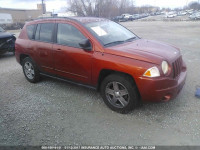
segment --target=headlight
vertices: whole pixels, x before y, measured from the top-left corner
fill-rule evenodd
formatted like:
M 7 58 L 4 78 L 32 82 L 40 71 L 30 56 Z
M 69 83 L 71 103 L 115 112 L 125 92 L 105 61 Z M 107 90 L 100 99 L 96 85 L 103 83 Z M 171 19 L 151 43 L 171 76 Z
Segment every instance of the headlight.
M 169 66 L 167 62 L 165 61 L 163 61 L 161 67 L 162 65 L 162 70 L 164 74 L 167 74 L 169 70 Z
M 153 67 L 148 69 L 143 75 L 143 76 L 150 77 L 159 77 L 160 75 L 159 69 L 155 66 Z

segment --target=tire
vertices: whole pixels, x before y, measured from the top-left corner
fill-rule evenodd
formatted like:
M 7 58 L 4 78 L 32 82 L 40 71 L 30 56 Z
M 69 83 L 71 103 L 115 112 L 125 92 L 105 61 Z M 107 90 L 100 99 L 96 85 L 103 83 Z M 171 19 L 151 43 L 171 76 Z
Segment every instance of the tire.
M 39 71 L 36 65 L 32 60 L 31 58 L 27 57 L 23 60 L 22 65 L 22 67 L 24 74 L 26 78 L 29 82 L 34 83 L 38 82 L 40 80 L 40 76 Z
M 103 81 L 101 85 L 100 92 L 101 90 L 101 95 L 105 103 L 111 110 L 121 113 L 125 114 L 128 113 L 134 109 L 137 105 L 139 101 L 139 96 L 136 85 L 135 84 L 133 80 L 133 79 L 126 75 L 122 74 L 110 74 L 112 75 L 108 75 Z

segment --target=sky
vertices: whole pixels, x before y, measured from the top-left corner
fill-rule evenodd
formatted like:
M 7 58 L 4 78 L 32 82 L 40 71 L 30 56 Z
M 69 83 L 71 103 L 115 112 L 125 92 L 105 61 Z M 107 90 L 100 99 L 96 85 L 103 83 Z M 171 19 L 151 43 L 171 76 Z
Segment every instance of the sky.
M 146 5 L 146 4 L 154 6 L 158 6 L 162 8 L 164 7 L 177 8 L 181 8 L 193 1 L 199 1 L 197 0 L 136 0 L 135 3 L 136 5 L 141 6 Z
M 197 0 L 135 0 L 135 5 L 138 6 L 150 5 L 154 6 L 158 6 L 162 8 L 164 7 L 177 8 L 181 8 L 193 1 L 199 1 Z M 0 0 L 0 7 L 7 8 L 13 8 L 30 9 L 36 9 L 37 7 L 37 3 L 41 3 L 41 0 Z M 66 9 L 67 4 L 67 0 L 45 0 L 46 6 L 47 11 L 55 12 L 61 12 Z
M 37 4 L 42 2 L 40 1 L 42 0 L 0 0 L 0 7 L 5 8 L 10 8 L 27 9 L 37 9 Z M 44 0 L 46 4 L 46 7 L 47 11 L 51 11 L 51 12 L 55 11 L 56 12 L 61 11 L 59 10 L 67 6 L 67 0 Z

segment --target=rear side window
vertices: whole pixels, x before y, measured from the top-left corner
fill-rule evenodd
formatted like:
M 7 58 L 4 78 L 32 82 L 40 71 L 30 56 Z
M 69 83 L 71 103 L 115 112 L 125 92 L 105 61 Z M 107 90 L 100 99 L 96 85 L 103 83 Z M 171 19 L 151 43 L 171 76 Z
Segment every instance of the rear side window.
M 35 27 L 36 25 L 28 25 L 26 28 L 28 37 L 29 39 L 33 39 L 34 38 L 33 35 L 34 37 L 34 33 Z
M 79 43 L 83 40 L 87 38 L 78 30 L 78 29 L 73 26 L 69 24 L 58 24 L 57 35 L 57 43 L 62 45 L 66 45 L 72 47 L 80 48 Z
M 52 36 L 54 28 L 54 24 L 52 23 L 46 23 L 44 24 L 38 24 L 36 31 L 35 40 L 38 40 L 46 42 L 52 42 Z

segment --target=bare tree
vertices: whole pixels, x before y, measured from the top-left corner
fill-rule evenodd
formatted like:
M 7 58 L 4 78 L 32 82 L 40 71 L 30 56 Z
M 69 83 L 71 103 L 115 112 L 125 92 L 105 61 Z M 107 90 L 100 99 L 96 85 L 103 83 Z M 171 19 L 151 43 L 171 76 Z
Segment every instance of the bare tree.
M 200 3 L 196 2 L 192 2 L 189 4 L 189 8 L 192 9 L 196 10 L 200 10 Z
M 134 0 L 68 0 L 69 8 L 68 6 L 68 11 L 71 11 L 75 13 L 79 16 L 90 16 L 103 17 L 110 18 L 117 15 L 121 15 L 123 13 L 132 13 L 134 9 Z

